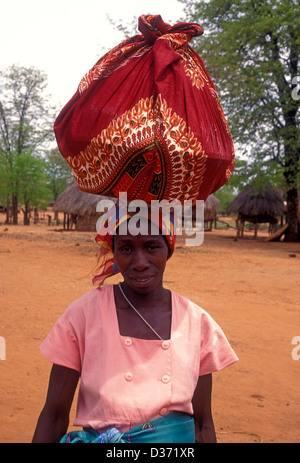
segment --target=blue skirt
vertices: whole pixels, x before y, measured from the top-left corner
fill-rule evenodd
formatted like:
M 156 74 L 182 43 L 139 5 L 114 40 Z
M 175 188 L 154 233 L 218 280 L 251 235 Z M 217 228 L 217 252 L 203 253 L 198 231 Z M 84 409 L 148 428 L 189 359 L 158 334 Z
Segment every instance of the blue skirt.
M 104 433 L 100 434 L 90 428 L 80 431 L 73 431 L 63 436 L 59 443 L 195 443 L 195 430 L 193 417 L 187 414 L 179 412 L 173 412 L 169 414 L 141 424 L 123 433 L 114 428 L 110 428 Z

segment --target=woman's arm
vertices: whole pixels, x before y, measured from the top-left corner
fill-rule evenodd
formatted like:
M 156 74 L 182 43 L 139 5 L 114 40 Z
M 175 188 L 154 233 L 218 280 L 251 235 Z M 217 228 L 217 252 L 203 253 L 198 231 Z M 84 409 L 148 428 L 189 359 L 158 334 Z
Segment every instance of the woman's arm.
M 209 373 L 208 375 L 200 376 L 196 387 L 192 401 L 194 411 L 195 429 L 195 433 L 196 443 L 216 443 L 216 437 L 212 415 L 211 408 L 212 377 Z
M 39 417 L 32 443 L 58 443 L 61 438 L 67 431 L 69 423 L 69 415 L 74 395 L 80 375 L 80 373 L 75 370 L 54 364 L 51 371 L 47 395 L 46 401 L 43 409 Z

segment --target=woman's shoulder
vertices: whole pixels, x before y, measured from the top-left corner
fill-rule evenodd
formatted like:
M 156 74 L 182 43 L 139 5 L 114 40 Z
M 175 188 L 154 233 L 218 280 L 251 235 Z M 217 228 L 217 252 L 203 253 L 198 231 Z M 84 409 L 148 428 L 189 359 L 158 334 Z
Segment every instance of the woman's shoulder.
M 192 301 L 192 300 L 185 296 L 177 293 L 172 290 L 171 289 L 172 298 L 173 302 L 180 307 L 184 308 L 185 309 L 193 311 L 193 310 L 199 313 L 206 313 L 204 309 L 196 303 Z
M 72 302 L 67 309 L 67 312 L 77 313 L 80 312 L 90 312 L 94 310 L 98 310 L 101 305 L 106 304 L 111 300 L 113 290 L 111 285 L 107 285 L 107 286 L 99 288 L 94 288 L 88 291 Z
M 177 310 L 181 310 L 188 314 L 190 318 L 195 319 L 201 320 L 201 323 L 215 324 L 215 321 L 211 315 L 204 309 L 198 304 L 187 297 L 177 293 L 171 290 L 173 303 Z

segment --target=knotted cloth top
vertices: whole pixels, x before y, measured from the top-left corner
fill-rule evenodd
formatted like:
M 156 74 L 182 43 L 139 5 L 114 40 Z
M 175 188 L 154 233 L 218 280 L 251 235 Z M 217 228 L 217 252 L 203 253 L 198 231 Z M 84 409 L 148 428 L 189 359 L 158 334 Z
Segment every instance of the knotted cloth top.
M 234 168 L 234 149 L 228 125 L 219 102 L 218 95 L 201 59 L 188 43 L 194 37 L 203 34 L 202 26 L 192 23 L 178 23 L 172 27 L 164 22 L 160 16 L 144 15 L 139 18 L 139 29 L 142 34 L 127 39 L 104 55 L 82 79 L 76 92 L 57 117 L 54 127 L 59 149 L 71 168 L 78 186 L 83 191 L 117 198 L 120 192 L 127 192 L 128 201 L 140 198 L 148 203 L 152 200 L 188 200 L 205 199 L 224 184 L 229 178 Z

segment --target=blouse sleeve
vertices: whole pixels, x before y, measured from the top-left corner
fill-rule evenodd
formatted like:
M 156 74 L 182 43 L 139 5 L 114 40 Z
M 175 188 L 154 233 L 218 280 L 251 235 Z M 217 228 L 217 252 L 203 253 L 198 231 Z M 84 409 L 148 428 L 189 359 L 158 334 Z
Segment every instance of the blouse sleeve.
M 201 343 L 200 366 L 199 376 L 200 376 L 215 372 L 223 369 L 239 360 L 238 358 L 228 341 L 224 333 L 220 327 L 208 313 L 204 312 L 202 316 L 201 325 Z
M 84 329 L 84 315 L 78 305 L 77 300 L 71 304 L 63 315 L 57 321 L 47 337 L 40 346 L 40 350 L 43 356 L 53 363 L 73 369 L 79 372 L 81 371 L 81 361 L 84 349 L 84 343 L 82 333 Z

